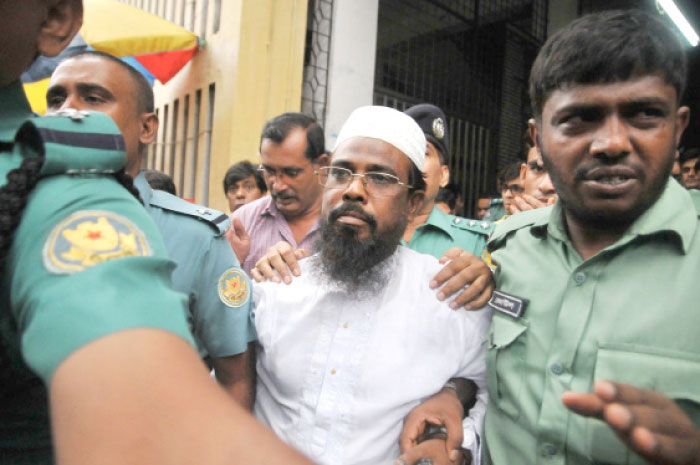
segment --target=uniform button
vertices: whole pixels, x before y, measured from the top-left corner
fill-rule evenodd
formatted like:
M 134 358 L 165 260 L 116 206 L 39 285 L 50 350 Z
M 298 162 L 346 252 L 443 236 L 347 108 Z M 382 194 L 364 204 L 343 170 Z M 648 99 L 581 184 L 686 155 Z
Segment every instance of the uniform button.
M 455 218 L 454 221 L 455 224 L 459 224 L 461 221 L 461 219 L 459 218 Z
M 346 328 L 346 330 L 349 326 L 350 325 L 346 322 L 345 324 L 344 322 L 343 328 Z
M 553 374 L 557 375 L 561 375 L 564 371 L 564 368 L 562 364 L 558 363 L 554 363 L 550 366 L 550 370 Z
M 332 369 L 331 372 L 332 375 L 336 374 L 336 370 L 334 369 Z
M 576 272 L 574 276 L 574 281 L 579 285 L 583 284 L 586 280 L 586 273 L 584 272 Z
M 488 230 L 490 226 L 489 224 L 490 223 L 485 222 L 481 223 L 482 230 L 483 229 Z
M 556 454 L 557 452 L 557 448 L 554 444 L 548 443 L 544 443 L 541 449 L 541 452 L 542 456 L 551 456 Z
M 476 221 L 475 220 L 471 220 L 469 223 L 469 227 L 470 226 L 472 227 L 476 225 Z

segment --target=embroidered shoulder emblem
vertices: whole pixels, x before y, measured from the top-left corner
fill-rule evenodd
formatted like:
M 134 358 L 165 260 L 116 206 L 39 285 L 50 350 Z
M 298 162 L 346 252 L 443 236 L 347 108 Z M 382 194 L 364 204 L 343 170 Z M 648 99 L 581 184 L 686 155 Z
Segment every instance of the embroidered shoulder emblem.
M 229 307 L 236 308 L 243 306 L 248 302 L 250 295 L 250 287 L 246 276 L 243 271 L 237 268 L 230 268 L 221 275 L 218 284 L 218 290 L 219 296 L 222 302 Z
M 153 254 L 150 244 L 142 231 L 130 221 L 124 217 L 107 211 L 81 211 L 71 215 L 56 225 L 49 235 L 44 245 L 42 253 L 44 265 L 49 272 L 57 274 L 72 274 L 106 261 L 133 256 L 149 256 Z

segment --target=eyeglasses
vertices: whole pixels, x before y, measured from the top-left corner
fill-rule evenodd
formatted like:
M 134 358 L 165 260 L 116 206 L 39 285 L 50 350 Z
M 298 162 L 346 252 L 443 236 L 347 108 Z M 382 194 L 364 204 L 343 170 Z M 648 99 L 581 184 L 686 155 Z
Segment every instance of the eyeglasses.
M 524 192 L 524 188 L 521 185 L 517 184 L 513 184 L 511 185 L 506 185 L 501 188 L 501 193 L 505 193 L 505 192 L 509 191 L 514 195 L 521 194 Z
M 277 178 L 277 177 L 290 179 L 294 179 L 298 177 L 304 170 L 304 168 L 294 167 L 287 167 L 277 170 L 273 168 L 266 167 L 262 164 L 258 166 L 257 171 L 261 172 L 261 173 L 266 180 L 268 180 L 273 177 Z
M 351 183 L 355 177 L 360 178 L 368 194 L 375 195 L 393 195 L 400 188 L 412 188 L 413 186 L 400 181 L 399 178 L 391 174 L 378 172 L 370 172 L 363 174 L 354 173 L 349 169 L 338 167 L 323 167 L 316 171 L 320 184 L 328 189 L 346 189 Z

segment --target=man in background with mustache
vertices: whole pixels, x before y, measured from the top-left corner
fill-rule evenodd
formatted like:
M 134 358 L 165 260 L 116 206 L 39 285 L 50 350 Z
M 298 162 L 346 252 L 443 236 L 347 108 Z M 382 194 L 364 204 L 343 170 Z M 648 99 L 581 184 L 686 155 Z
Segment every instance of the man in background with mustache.
M 424 201 L 425 182 L 422 173 L 426 147 L 424 132 L 410 116 L 388 107 L 361 107 L 353 112 L 338 135 L 331 165 L 319 168 L 319 184 L 324 186 L 317 254 L 300 262 L 301 272 L 288 286 L 270 281 L 254 285 L 254 322 L 259 337 L 255 415 L 279 436 L 321 464 L 391 464 L 399 455 L 398 440 L 404 418 L 416 404 L 443 388 L 452 378 L 472 379 L 484 391 L 484 339 L 491 313 L 487 311 L 452 311 L 448 303 L 436 300 L 428 281 L 442 267 L 436 258 L 399 246 L 404 230 Z M 438 458 L 436 464 L 462 464 L 463 451 L 446 449 L 445 437 L 430 439 L 420 446 L 425 453 Z M 475 446 L 480 421 L 464 421 L 464 432 Z
M 323 128 L 310 117 L 301 113 L 284 113 L 266 122 L 261 134 L 260 151 L 262 162 L 259 168 L 269 189 L 270 196 L 259 199 L 236 210 L 232 216 L 232 225 L 227 236 L 246 273 L 250 271 L 271 246 L 285 240 L 296 249 L 301 248 L 312 250 L 319 234 L 318 221 L 320 213 L 322 187 L 317 183 L 315 171 L 328 164 L 328 156 L 325 152 Z

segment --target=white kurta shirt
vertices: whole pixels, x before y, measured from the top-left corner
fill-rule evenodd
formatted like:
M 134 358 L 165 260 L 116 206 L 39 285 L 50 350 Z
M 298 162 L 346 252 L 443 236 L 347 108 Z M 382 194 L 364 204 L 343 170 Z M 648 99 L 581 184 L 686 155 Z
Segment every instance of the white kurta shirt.
M 377 296 L 363 300 L 350 297 L 319 279 L 313 268 L 315 257 L 301 262 L 302 275 L 288 285 L 269 282 L 254 285 L 255 324 L 259 340 L 257 359 L 257 387 L 255 415 L 282 439 L 321 464 L 390 465 L 400 454 L 398 442 L 404 417 L 422 401 L 438 392 L 451 377 L 471 378 L 480 387 L 479 401 L 465 421 L 465 445 L 477 444 L 485 407 L 485 336 L 491 316 L 487 310 L 471 311 L 454 311 L 435 297 L 436 291 L 429 288 L 429 281 L 442 267 L 435 258 L 400 246 L 392 257 L 392 278 Z M 472 447 L 476 457 L 480 448 Z

